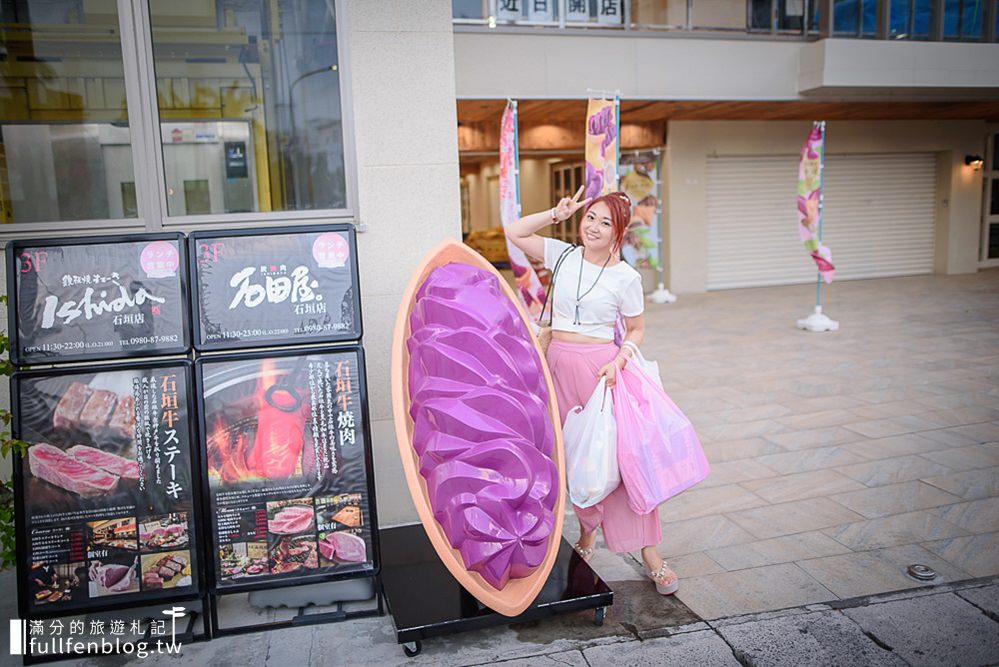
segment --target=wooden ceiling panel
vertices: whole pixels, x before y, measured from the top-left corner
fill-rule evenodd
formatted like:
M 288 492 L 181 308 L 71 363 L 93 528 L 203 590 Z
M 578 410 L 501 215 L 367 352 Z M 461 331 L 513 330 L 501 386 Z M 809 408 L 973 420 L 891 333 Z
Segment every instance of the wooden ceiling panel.
M 777 102 L 763 101 L 659 101 L 621 100 L 621 123 L 642 123 L 669 120 L 842 120 L 912 120 L 979 119 L 999 122 L 999 101 L 934 102 L 798 101 Z M 524 100 L 519 103 L 519 118 L 522 126 L 549 123 L 582 122 L 585 115 L 586 100 Z M 458 100 L 458 120 L 462 123 L 499 123 L 505 104 L 505 100 Z

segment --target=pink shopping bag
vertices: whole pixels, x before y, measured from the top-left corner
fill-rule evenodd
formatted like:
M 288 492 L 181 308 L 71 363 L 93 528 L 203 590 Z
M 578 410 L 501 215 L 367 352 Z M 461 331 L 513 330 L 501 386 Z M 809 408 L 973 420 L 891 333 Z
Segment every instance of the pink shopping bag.
M 644 514 L 650 512 L 667 499 L 687 489 L 706 478 L 711 470 L 692 424 L 667 395 L 661 386 L 644 372 L 629 364 L 617 374 L 617 379 L 612 391 L 614 410 L 617 426 L 618 461 L 622 480 L 627 492 L 629 505 L 635 513 Z

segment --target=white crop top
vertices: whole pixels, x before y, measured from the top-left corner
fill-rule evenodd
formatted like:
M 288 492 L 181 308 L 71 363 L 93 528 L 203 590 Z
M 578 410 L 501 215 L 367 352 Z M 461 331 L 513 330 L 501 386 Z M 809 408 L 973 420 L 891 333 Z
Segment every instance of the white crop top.
M 614 340 L 614 326 L 619 312 L 626 317 L 634 317 L 644 312 L 644 297 L 640 275 L 633 267 L 622 261 L 612 266 L 608 265 L 600 276 L 601 266 L 582 259 L 582 246 L 566 254 L 555 277 L 552 324 L 553 330 L 566 331 L 609 340 Z M 561 255 L 571 245 L 562 241 L 545 237 L 544 242 L 544 266 L 553 271 Z M 579 304 L 579 324 L 574 324 L 577 290 L 582 297 Z M 595 282 L 593 289 L 586 293 Z

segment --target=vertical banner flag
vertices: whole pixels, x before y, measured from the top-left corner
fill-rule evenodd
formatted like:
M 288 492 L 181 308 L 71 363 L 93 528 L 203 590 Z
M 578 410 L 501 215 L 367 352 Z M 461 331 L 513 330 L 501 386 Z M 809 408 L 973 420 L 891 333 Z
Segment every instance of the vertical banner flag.
M 603 99 L 592 99 L 588 101 L 585 145 L 586 185 L 585 198 L 591 198 L 613 191 L 617 184 L 618 143 L 617 98 L 609 100 Z
M 517 132 L 517 101 L 509 100 L 502 117 L 500 133 L 500 164 L 499 191 L 501 222 L 505 228 L 520 218 L 519 184 L 519 166 Z M 518 294 L 525 308 L 532 318 L 536 319 L 540 316 L 545 296 L 545 292 L 536 273 L 524 253 L 507 239 L 506 243 L 511 266 L 518 289 Z
M 797 204 L 800 238 L 816 264 L 822 279 L 827 283 L 832 283 L 835 272 L 831 259 L 831 252 L 821 241 L 822 177 L 824 162 L 824 122 L 815 122 L 801 151 L 798 178 L 798 191 Z
M 659 241 L 659 195 L 658 156 L 653 152 L 642 152 L 622 156 L 620 162 L 620 189 L 627 194 L 631 202 L 631 220 L 623 242 L 622 256 L 625 261 L 635 268 L 645 268 L 658 269 L 660 261 Z

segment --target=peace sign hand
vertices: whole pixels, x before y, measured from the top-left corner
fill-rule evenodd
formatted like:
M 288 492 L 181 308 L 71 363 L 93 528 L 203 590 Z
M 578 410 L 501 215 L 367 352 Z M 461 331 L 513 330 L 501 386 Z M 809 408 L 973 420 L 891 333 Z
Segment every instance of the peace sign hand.
M 553 216 L 559 223 L 568 219 L 580 209 L 590 202 L 591 198 L 587 198 L 579 202 L 579 197 L 583 194 L 585 186 L 581 186 L 572 198 L 565 197 L 560 200 L 554 209 Z

